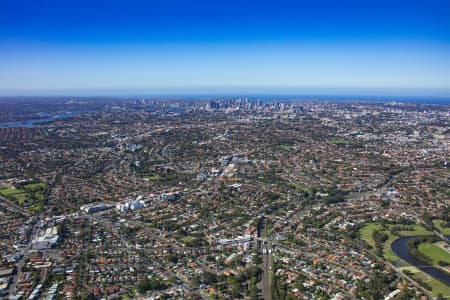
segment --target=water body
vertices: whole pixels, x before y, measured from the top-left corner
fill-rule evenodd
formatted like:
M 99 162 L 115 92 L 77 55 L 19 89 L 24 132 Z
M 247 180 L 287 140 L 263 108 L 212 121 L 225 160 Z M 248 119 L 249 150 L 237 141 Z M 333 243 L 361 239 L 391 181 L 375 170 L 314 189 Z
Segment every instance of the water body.
M 322 94 L 293 94 L 279 95 L 275 94 L 271 95 L 270 94 L 266 95 L 263 94 L 259 95 L 257 94 L 252 96 L 261 98 L 261 101 L 266 102 L 276 101 L 283 102 L 283 100 L 288 102 L 293 99 L 304 101 L 302 100 L 309 101 L 338 102 L 342 101 L 345 102 L 362 102 L 389 103 L 393 101 L 395 102 L 420 104 L 435 105 L 450 105 L 450 97 L 420 96 L 385 96 L 363 95 L 344 95 Z
M 83 113 L 94 112 L 94 110 L 79 110 L 77 111 L 69 111 L 58 113 L 53 114 L 55 115 L 45 115 L 41 118 L 37 118 L 19 121 L 15 121 L 7 122 L 0 123 L 0 128 L 32 128 L 42 126 L 43 123 L 55 121 L 59 119 L 63 119 L 72 117 Z
M 437 268 L 429 265 L 425 263 L 410 255 L 408 251 L 408 241 L 418 236 L 411 236 L 409 237 L 402 237 L 396 240 L 392 244 L 392 249 L 394 253 L 412 265 L 416 266 L 419 269 L 431 276 L 445 283 L 450 286 L 450 276 Z M 447 239 L 450 239 L 450 236 L 446 236 Z

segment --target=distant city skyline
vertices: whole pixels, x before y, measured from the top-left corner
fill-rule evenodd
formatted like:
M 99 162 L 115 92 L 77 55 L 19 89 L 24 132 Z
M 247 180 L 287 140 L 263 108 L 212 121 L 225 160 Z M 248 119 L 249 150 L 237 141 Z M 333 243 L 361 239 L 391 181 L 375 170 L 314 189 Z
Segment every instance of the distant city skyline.
M 95 95 L 158 94 L 252 94 L 285 94 L 411 96 L 450 97 L 450 4 L 446 1 L 294 1 L 171 1 L 94 1 L 81 1 L 66 3 L 59 1 L 7 1 L 2 2 L 0 13 L 0 95 Z

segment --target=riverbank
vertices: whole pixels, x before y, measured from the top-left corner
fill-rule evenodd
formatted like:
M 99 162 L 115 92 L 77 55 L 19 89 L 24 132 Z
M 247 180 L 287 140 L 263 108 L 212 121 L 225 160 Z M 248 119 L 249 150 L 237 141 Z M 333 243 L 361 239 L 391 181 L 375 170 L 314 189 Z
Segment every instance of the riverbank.
M 376 243 L 373 238 L 373 234 L 376 230 L 388 237 L 382 244 L 382 254 L 381 258 L 391 263 L 401 271 L 407 273 L 410 277 L 423 285 L 427 289 L 431 291 L 434 296 L 438 296 L 439 294 L 450 297 L 450 286 L 440 281 L 426 272 L 422 269 L 416 267 L 406 260 L 399 256 L 393 248 L 393 244 L 403 238 L 408 239 L 418 236 L 434 236 L 433 232 L 426 230 L 423 226 L 419 225 L 384 224 L 377 222 L 369 223 L 360 229 L 360 238 L 372 248 L 368 251 L 375 255 L 376 255 Z M 398 229 L 409 229 L 407 230 L 396 230 L 394 235 L 391 231 L 394 227 Z M 409 255 L 406 244 L 405 246 L 406 252 Z
M 409 269 L 412 273 L 412 277 L 420 283 L 426 288 L 431 290 L 436 297 L 439 294 L 450 297 L 450 276 L 439 268 L 432 266 L 413 256 L 410 252 L 408 246 L 409 241 L 417 238 L 417 236 L 411 236 L 407 237 L 401 237 L 394 241 L 392 245 L 393 252 L 415 269 Z M 403 271 L 408 269 L 401 268 Z
M 432 219 L 433 226 L 443 235 L 450 235 L 450 227 L 444 227 L 441 225 L 445 222 L 442 220 L 438 219 L 434 219 L 433 221 Z
M 387 240 L 383 242 L 382 249 L 383 247 L 383 253 L 382 258 L 392 263 L 396 264 L 404 265 L 404 263 L 392 250 L 391 246 L 394 241 L 400 237 L 405 236 L 434 236 L 433 232 L 426 230 L 423 226 L 419 225 L 388 224 L 382 225 L 384 224 L 377 222 L 369 223 L 360 229 L 360 235 L 361 239 L 365 241 L 369 245 L 373 248 L 368 251 L 375 255 L 375 250 L 376 244 L 372 234 L 376 231 L 380 231 L 379 232 L 387 235 Z M 396 231 L 397 235 L 394 234 L 390 231 L 394 228 L 401 229 Z
M 31 128 L 48 125 L 51 122 L 76 116 L 84 113 L 88 113 L 95 112 L 95 110 L 75 110 L 73 111 L 56 112 L 52 114 L 44 114 L 38 118 L 32 118 L 27 120 L 23 120 L 4 122 L 0 122 L 0 128 Z
M 450 265 L 450 254 L 446 251 L 444 249 L 446 243 L 443 241 L 440 242 L 436 242 L 432 243 L 430 242 L 420 243 L 417 248 L 419 252 L 423 255 L 428 257 L 432 265 L 440 265 L 445 264 Z

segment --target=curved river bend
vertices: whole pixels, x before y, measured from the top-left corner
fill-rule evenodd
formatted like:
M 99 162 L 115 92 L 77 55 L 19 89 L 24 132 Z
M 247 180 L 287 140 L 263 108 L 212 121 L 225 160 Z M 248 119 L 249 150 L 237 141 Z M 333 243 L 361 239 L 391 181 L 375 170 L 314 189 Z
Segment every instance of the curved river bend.
M 435 267 L 429 265 L 425 263 L 410 255 L 408 251 L 408 241 L 419 236 L 410 236 L 408 237 L 401 237 L 393 242 L 391 247 L 395 254 L 412 265 L 416 267 L 431 276 L 445 283 L 450 286 L 450 276 L 439 269 Z M 449 240 L 449 235 L 445 237 Z

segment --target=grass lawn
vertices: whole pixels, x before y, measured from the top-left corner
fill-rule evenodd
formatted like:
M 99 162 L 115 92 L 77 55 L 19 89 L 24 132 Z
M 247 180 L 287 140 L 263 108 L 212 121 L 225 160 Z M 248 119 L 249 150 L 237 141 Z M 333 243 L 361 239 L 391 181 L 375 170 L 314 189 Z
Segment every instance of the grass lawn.
M 379 230 L 384 233 L 388 235 L 388 239 L 383 245 L 383 256 L 386 260 L 391 262 L 398 266 L 403 266 L 408 264 L 394 253 L 391 246 L 394 241 L 399 237 L 391 234 L 390 230 L 381 231 L 382 227 L 380 223 L 369 223 L 360 229 L 360 237 L 370 245 L 375 248 L 375 243 L 372 236 L 375 230 Z M 423 226 L 419 225 L 388 225 L 388 227 L 394 226 L 398 226 L 407 227 L 415 230 L 409 231 L 400 231 L 401 236 L 427 235 L 433 235 L 433 233 L 426 230 Z M 370 252 L 374 253 L 373 250 Z
M 402 227 L 412 228 L 415 230 L 411 231 L 407 230 L 403 231 L 400 231 L 400 235 L 403 236 L 413 236 L 420 235 L 418 236 L 425 235 L 434 235 L 433 233 L 427 230 L 421 225 L 399 225 Z M 398 224 L 397 226 L 399 226 Z
M 182 243 L 189 243 L 193 241 L 194 239 L 194 237 L 188 236 L 184 236 L 186 237 L 182 237 L 181 240 Z
M 418 279 L 422 280 L 424 282 L 429 285 L 432 289 L 432 294 L 435 296 L 441 294 L 448 297 L 450 296 L 450 287 L 441 282 L 440 281 L 433 278 L 427 274 L 423 272 L 417 268 L 413 266 L 409 266 L 407 267 L 403 267 L 398 269 L 402 271 L 407 270 L 413 273 L 412 278 L 417 280 Z
M 420 279 L 431 287 L 434 296 L 441 294 L 445 297 L 450 297 L 450 287 L 436 279 L 433 278 L 415 267 L 410 265 L 395 254 L 391 247 L 392 243 L 399 237 L 390 233 L 390 230 L 380 231 L 388 235 L 388 239 L 383 245 L 383 257 L 384 259 L 393 263 L 401 270 L 408 270 L 413 273 L 413 278 Z M 380 223 L 369 223 L 360 229 L 360 237 L 370 245 L 375 247 L 375 243 L 372 237 L 374 230 L 382 230 L 382 227 Z M 404 236 L 425 235 L 433 235 L 433 233 L 426 230 L 422 225 L 388 225 L 388 227 L 395 226 L 400 226 L 414 229 L 411 231 L 399 231 L 400 235 Z M 431 257 L 433 255 L 434 259 L 438 259 L 435 264 L 444 257 L 442 252 L 446 252 L 437 246 L 430 243 L 424 243 L 429 245 L 420 244 L 419 251 L 421 246 L 425 254 Z M 450 254 L 444 253 L 449 256 Z M 431 256 L 430 253 L 434 253 Z
M 445 297 L 450 297 L 450 287 L 440 281 L 435 279 L 430 276 L 427 277 L 429 277 L 429 281 L 424 281 L 429 285 L 430 285 L 432 289 L 432 293 L 435 297 L 441 294 Z
M 450 254 L 441 248 L 437 246 L 432 243 L 426 242 L 427 243 L 423 243 L 419 244 L 418 249 L 421 253 L 430 258 L 433 264 L 434 265 L 438 265 L 439 261 L 445 261 L 450 264 Z
M 27 209 L 35 212 L 39 212 L 43 210 L 45 202 L 45 190 L 48 186 L 44 183 L 34 183 L 30 184 L 24 185 L 24 189 L 4 188 L 0 189 L 0 195 L 1 195 L 21 205 L 26 207 Z
M 10 196 L 15 199 L 19 204 L 23 204 L 25 201 L 27 197 L 27 194 L 23 193 L 19 194 L 14 194 Z
M 426 274 L 422 273 L 427 277 L 427 280 L 423 280 L 432 288 L 432 294 L 435 296 L 439 296 L 437 295 L 441 294 L 445 297 L 450 297 L 450 287 Z
M 283 144 L 282 145 L 278 145 L 277 148 L 281 150 L 289 151 L 294 150 L 297 148 L 294 146 Z
M 328 140 L 329 143 L 337 145 L 343 145 L 352 144 L 353 142 L 349 140 L 343 139 L 337 138 L 339 139 L 334 139 Z
M 23 193 L 26 192 L 23 190 L 10 188 L 6 188 L 4 189 L 0 189 L 0 194 L 5 197 L 7 197 L 11 195 Z
M 46 188 L 46 184 L 44 183 L 34 183 L 32 184 L 28 184 L 24 186 L 24 189 L 27 191 L 31 191 L 33 192 L 43 190 Z
M 360 231 L 360 235 L 363 240 L 368 244 L 373 247 L 375 247 L 375 243 L 373 239 L 373 232 L 376 230 L 381 230 L 382 228 L 381 224 L 377 223 L 368 223 L 368 224 L 361 228 Z
M 159 181 L 161 178 L 161 176 L 157 175 L 153 175 L 146 178 L 150 181 Z
M 36 194 L 35 192 L 35 196 L 38 201 L 44 201 L 45 199 L 45 197 L 43 193 L 41 192 L 37 192 Z
M 421 272 L 417 267 L 409 265 L 410 266 L 400 267 L 399 270 L 403 272 L 403 271 L 407 270 L 412 273 L 416 273 Z
M 403 264 L 404 261 L 394 253 L 391 246 L 394 241 L 399 238 L 397 236 L 393 235 L 388 231 L 384 231 L 384 233 L 385 233 L 389 236 L 387 241 L 384 243 L 383 248 L 383 255 L 385 259 L 396 264 L 396 265 L 401 264 Z
M 33 206 L 35 207 L 30 208 L 31 211 L 38 213 L 42 211 L 44 207 L 42 204 L 38 204 L 38 205 Z
M 438 231 L 444 235 L 450 235 L 450 227 L 442 227 L 443 220 L 435 219 L 431 221 L 433 222 L 433 224 L 438 230 Z

